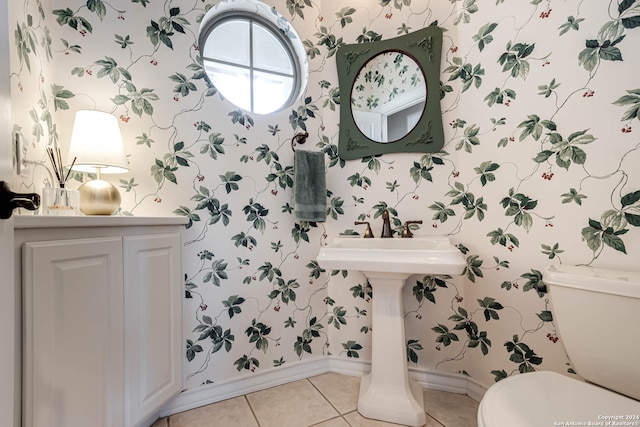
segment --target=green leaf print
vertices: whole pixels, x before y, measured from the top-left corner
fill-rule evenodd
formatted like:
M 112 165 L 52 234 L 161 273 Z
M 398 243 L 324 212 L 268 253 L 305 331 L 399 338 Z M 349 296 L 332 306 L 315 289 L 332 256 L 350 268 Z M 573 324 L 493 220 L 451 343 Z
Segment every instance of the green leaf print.
M 173 211 L 174 214 L 187 217 L 189 221 L 185 226 L 186 230 L 192 227 L 195 221 L 199 223 L 200 219 L 199 215 L 193 212 L 187 207 L 180 205 L 178 208 Z
M 431 328 L 431 330 L 440 334 L 436 338 L 436 342 L 441 343 L 446 347 L 450 345 L 454 341 L 459 341 L 458 337 L 455 333 L 450 331 L 445 325 L 439 324 L 436 326 Z
M 336 12 L 336 15 L 339 19 L 340 24 L 343 29 L 347 24 L 348 24 L 353 22 L 353 18 L 349 15 L 353 15 L 356 11 L 356 9 L 351 7 L 345 7 L 340 10 L 340 12 Z
M 635 227 L 640 227 L 640 190 L 624 195 L 620 201 L 624 214 L 625 218 L 627 222 Z
M 310 354 L 312 353 L 312 349 L 310 345 L 311 341 L 311 339 L 306 339 L 302 336 L 298 336 L 295 343 L 294 344 L 294 350 L 299 357 L 301 357 L 303 352 L 303 351 Z
M 408 362 L 417 363 L 419 359 L 418 358 L 417 351 L 423 350 L 423 346 L 419 343 L 419 340 L 415 340 L 411 339 L 409 340 L 408 340 L 406 345 L 407 349 L 407 358 Z
M 458 25 L 461 22 L 465 23 L 469 23 L 471 19 L 470 15 L 477 12 L 479 9 L 477 4 L 477 0 L 463 0 L 462 6 L 457 6 L 458 14 L 454 20 L 454 25 Z
M 51 87 L 52 93 L 54 100 L 54 107 L 55 111 L 60 110 L 69 110 L 69 104 L 64 100 L 67 99 L 74 98 L 75 94 L 70 91 L 65 89 L 61 86 L 54 84 Z
M 225 189 L 228 194 L 239 189 L 239 185 L 236 183 L 242 180 L 242 176 L 239 175 L 234 172 L 230 171 L 223 175 L 219 175 L 220 180 L 225 184 Z
M 255 358 L 251 357 L 244 355 L 234 362 L 234 364 L 238 372 L 244 370 L 248 370 L 252 372 L 259 368 L 260 362 Z
M 351 340 L 350 340 L 345 343 L 341 344 L 344 350 L 347 351 L 347 357 L 352 358 L 359 358 L 359 353 L 357 352 L 363 348 L 363 347 L 355 341 Z
M 514 247 L 519 247 L 519 241 L 516 236 L 510 233 L 505 233 L 503 229 L 499 228 L 492 231 L 487 234 L 487 237 L 490 237 L 490 242 L 494 245 L 497 243 L 503 246 L 511 248 Z
M 120 80 L 120 76 L 127 80 L 131 80 L 131 76 L 129 72 L 124 67 L 119 67 L 115 59 L 106 56 L 104 60 L 99 60 L 95 61 L 95 64 L 101 66 L 101 69 L 97 72 L 97 77 L 100 78 L 107 76 L 109 76 L 112 82 L 116 83 Z
M 340 329 L 341 325 L 346 325 L 347 323 L 345 316 L 347 313 L 343 306 L 337 306 L 333 308 L 332 314 L 328 318 L 328 323 L 332 325 L 337 329 Z
M 538 90 L 541 91 L 537 94 L 542 95 L 546 98 L 547 98 L 552 95 L 551 94 L 555 92 L 555 88 L 556 90 L 560 85 L 560 83 L 556 83 L 556 81 L 554 77 L 548 85 L 542 85 L 538 86 Z
M 436 220 L 442 223 L 446 222 L 450 216 L 454 216 L 456 215 L 454 210 L 448 207 L 442 202 L 436 202 L 428 207 L 435 212 L 431 219 Z
M 467 257 L 467 265 L 463 274 L 465 274 L 470 281 L 475 283 L 476 277 L 483 277 L 483 273 L 480 268 L 483 262 L 476 254 L 471 256 Z
M 478 43 L 478 48 L 481 53 L 484 47 L 492 42 L 494 38 L 489 34 L 499 25 L 495 23 L 487 23 L 480 28 L 477 34 L 472 37 L 473 41 Z
M 17 24 L 14 34 L 15 38 L 15 44 L 17 48 L 18 57 L 21 63 L 24 63 L 29 71 L 31 71 L 30 64 L 30 60 L 29 56 L 31 53 L 35 53 L 36 47 L 36 37 L 31 28 L 24 23 L 21 25 Z
M 556 131 L 556 125 L 553 121 L 547 120 L 541 120 L 539 116 L 534 114 L 528 116 L 528 120 L 521 122 L 517 127 L 523 129 L 518 140 L 522 141 L 529 136 L 533 136 L 534 140 L 538 141 L 542 135 L 543 129 L 547 129 L 551 131 Z
M 83 27 L 90 33 L 92 33 L 93 26 L 84 18 L 79 16 L 75 16 L 74 12 L 71 9 L 67 8 L 65 9 L 57 9 L 52 11 L 53 14 L 57 16 L 56 21 L 61 26 L 68 25 L 75 30 L 78 30 L 79 24 Z
M 538 318 L 544 322 L 552 322 L 553 320 L 553 316 L 551 311 L 545 310 L 537 314 Z
M 484 308 L 484 315 L 486 322 L 492 319 L 496 320 L 500 319 L 497 311 L 505 308 L 498 302 L 493 298 L 489 297 L 485 297 L 485 298 L 481 300 L 479 299 L 477 300 L 480 307 Z
M 257 322 L 254 317 L 250 326 L 245 330 L 245 334 L 249 337 L 249 342 L 255 345 L 256 349 L 261 350 L 266 353 L 268 349 L 268 339 L 265 337 L 270 334 L 272 328 L 268 326 L 261 322 Z
M 607 39 L 602 42 L 593 39 L 591 40 L 586 40 L 585 45 L 586 47 L 580 52 L 578 57 L 580 66 L 581 65 L 589 72 L 594 70 L 600 59 L 611 61 L 623 61 L 621 50 L 616 45 L 622 41 L 625 36 L 623 35 L 612 41 Z
M 535 269 L 531 269 L 531 273 L 523 273 L 520 277 L 527 280 L 527 281 L 523 287 L 523 291 L 527 292 L 531 290 L 535 290 L 540 298 L 541 298 L 546 294 L 547 290 L 546 285 L 543 281 L 543 276 L 540 271 Z
M 513 341 L 507 341 L 504 345 L 509 353 L 512 353 L 509 360 L 519 365 L 519 372 L 522 373 L 535 371 L 534 365 L 536 366 L 541 364 L 543 360 L 541 357 L 537 356 L 535 352 L 526 344 L 519 341 L 518 335 L 513 335 Z
M 600 250 L 605 245 L 626 254 L 626 248 L 623 241 L 619 236 L 626 233 L 629 229 L 624 229 L 616 231 L 611 227 L 603 228 L 601 223 L 593 219 L 589 219 L 589 226 L 582 229 L 582 240 L 586 242 L 588 246 L 594 253 Z
M 576 18 L 572 16 L 568 16 L 570 17 L 567 17 L 567 22 L 563 24 L 558 28 L 560 31 L 559 35 L 562 35 L 571 30 L 579 31 L 579 24 L 584 21 L 584 18 Z
M 614 101 L 614 105 L 623 106 L 631 106 L 624 114 L 621 121 L 631 120 L 635 118 L 640 119 L 640 88 L 637 89 L 627 90 L 627 94 Z
M 582 194 L 579 194 L 574 188 L 570 188 L 569 192 L 567 193 L 563 193 L 561 196 L 565 198 L 562 201 L 563 204 L 574 202 L 579 205 L 582 205 L 582 199 L 587 198 L 587 196 Z
M 463 63 L 462 58 L 454 57 L 452 60 L 453 64 L 444 70 L 445 73 L 451 73 L 448 81 L 459 79 L 463 82 L 462 92 L 464 92 L 471 87 L 472 83 L 478 89 L 482 83 L 482 77 L 485 73 L 485 70 L 478 64 L 474 66 L 468 63 Z
M 506 46 L 507 51 L 500 56 L 498 63 L 503 66 L 502 72 L 510 71 L 511 77 L 520 77 L 525 81 L 530 69 L 530 64 L 525 59 L 532 53 L 535 48 L 535 44 L 517 43 L 513 45 L 509 41 Z
M 417 281 L 413 288 L 413 294 L 417 301 L 420 303 L 425 299 L 435 304 L 436 303 L 434 293 L 437 289 L 437 287 L 447 288 L 446 282 L 442 279 L 438 277 L 434 276 L 425 276 L 422 281 Z
M 240 314 L 242 311 L 240 305 L 244 303 L 245 299 L 236 295 L 234 295 L 229 297 L 226 301 L 222 301 L 223 307 L 227 308 L 227 312 L 229 316 L 229 318 L 233 318 L 236 314 Z
M 190 82 L 188 78 L 184 75 L 180 73 L 176 73 L 168 77 L 173 81 L 177 83 L 173 90 L 174 93 L 177 93 L 184 97 L 188 95 L 192 91 L 197 91 L 197 88 L 193 82 Z
M 480 180 L 483 187 L 489 182 L 495 181 L 495 175 L 492 173 L 500 167 L 500 165 L 496 163 L 489 161 L 485 161 L 478 167 L 474 168 L 475 172 L 480 175 Z
M 524 228 L 528 233 L 533 225 L 533 218 L 527 211 L 532 210 L 536 207 L 538 202 L 521 193 L 514 193 L 513 187 L 509 191 L 509 196 L 502 199 L 501 203 L 504 208 L 506 208 L 505 215 L 514 217 L 513 219 L 515 224 Z
M 313 6 L 310 0 L 291 0 L 287 2 L 287 7 L 290 15 L 297 14 L 300 18 L 304 19 L 303 8 L 304 10 L 305 5 L 311 7 Z
M 564 250 L 559 249 L 559 245 L 560 244 L 556 243 L 552 246 L 546 245 L 545 244 L 541 244 L 542 250 L 541 252 L 546 255 L 548 255 L 549 260 L 550 259 L 554 259 L 558 254 L 560 254 L 564 252 Z
M 640 26 L 640 3 L 636 0 L 622 0 L 618 6 L 618 11 L 620 15 L 621 21 L 625 28 L 631 29 Z
M 187 341 L 186 352 L 186 357 L 188 362 L 190 362 L 194 360 L 196 356 L 196 354 L 203 351 L 203 348 L 199 345 L 188 339 Z
M 103 0 L 87 0 L 86 4 L 88 9 L 92 12 L 96 13 L 101 20 L 105 17 L 106 13 L 106 9 L 105 4 L 101 1 Z
M 129 35 L 123 36 L 116 34 L 115 35 L 115 42 L 123 49 L 124 49 L 133 44 L 134 44 L 133 40 L 132 42 Z
M 159 24 L 151 19 L 149 27 L 147 25 L 146 32 L 147 36 L 155 47 L 161 43 L 173 50 L 173 44 L 170 37 L 175 34 L 171 31 L 167 32 L 165 29 L 161 29 Z
M 490 107 L 496 104 L 500 104 L 509 105 L 509 99 L 516 99 L 516 92 L 513 90 L 508 88 L 502 89 L 496 87 L 493 91 L 488 94 L 484 99 Z
M 177 171 L 178 168 L 164 162 L 162 160 L 156 159 L 154 164 L 151 167 L 151 173 L 157 183 L 161 184 L 165 179 L 177 185 L 177 179 L 174 172 Z

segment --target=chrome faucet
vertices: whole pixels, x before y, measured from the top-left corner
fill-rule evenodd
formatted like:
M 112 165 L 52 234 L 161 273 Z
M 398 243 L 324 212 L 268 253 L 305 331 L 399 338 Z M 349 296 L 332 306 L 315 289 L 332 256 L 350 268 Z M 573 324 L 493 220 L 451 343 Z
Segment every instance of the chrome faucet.
M 380 237 L 383 238 L 392 238 L 393 236 L 390 223 L 389 212 L 386 208 L 383 212 L 382 216 L 383 220 L 383 224 L 382 233 Z

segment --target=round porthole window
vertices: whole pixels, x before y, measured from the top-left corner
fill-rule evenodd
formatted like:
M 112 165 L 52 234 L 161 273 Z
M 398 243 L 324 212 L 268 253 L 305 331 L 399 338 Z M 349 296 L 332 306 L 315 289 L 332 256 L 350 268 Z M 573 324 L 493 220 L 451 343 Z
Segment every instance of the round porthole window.
M 243 110 L 254 113 L 263 114 L 279 111 L 291 106 L 299 97 L 306 87 L 308 71 L 308 63 L 302 42 L 288 21 L 274 9 L 256 0 L 227 0 L 214 5 L 203 18 L 200 29 L 199 40 L 200 52 L 207 80 L 219 91 L 224 98 Z

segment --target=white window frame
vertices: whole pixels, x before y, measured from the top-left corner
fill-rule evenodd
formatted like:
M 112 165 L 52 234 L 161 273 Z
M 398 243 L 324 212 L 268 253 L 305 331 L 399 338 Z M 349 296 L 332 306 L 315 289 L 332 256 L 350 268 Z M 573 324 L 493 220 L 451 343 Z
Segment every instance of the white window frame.
M 203 18 L 199 34 L 199 45 L 207 82 L 213 85 L 206 73 L 206 63 L 216 63 L 246 69 L 250 75 L 250 112 L 255 113 L 253 74 L 255 71 L 268 74 L 289 77 L 293 78 L 293 86 L 288 98 L 280 107 L 273 111 L 255 114 L 267 114 L 284 110 L 294 104 L 306 87 L 308 76 L 308 61 L 301 41 L 297 34 L 288 21 L 272 8 L 256 0 L 236 0 L 221 2 L 212 7 Z M 207 41 L 212 42 L 209 37 L 213 30 L 223 23 L 233 20 L 249 21 L 250 41 L 250 66 L 208 58 L 204 56 L 204 47 Z M 253 25 L 259 25 L 275 37 L 288 54 L 294 73 L 290 74 L 255 67 L 253 63 Z M 218 89 L 224 97 L 224 90 Z

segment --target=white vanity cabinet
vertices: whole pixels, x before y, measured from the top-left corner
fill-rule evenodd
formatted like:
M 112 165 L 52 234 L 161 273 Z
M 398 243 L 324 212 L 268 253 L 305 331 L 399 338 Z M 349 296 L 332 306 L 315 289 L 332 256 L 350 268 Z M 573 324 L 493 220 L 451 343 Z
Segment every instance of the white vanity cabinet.
M 24 217 L 16 219 L 15 242 L 17 259 L 22 259 L 22 270 L 16 276 L 22 285 L 23 305 L 23 427 L 137 427 L 152 424 L 161 406 L 183 389 L 182 361 L 183 355 L 182 323 L 181 230 L 185 222 L 183 218 L 99 217 Z

